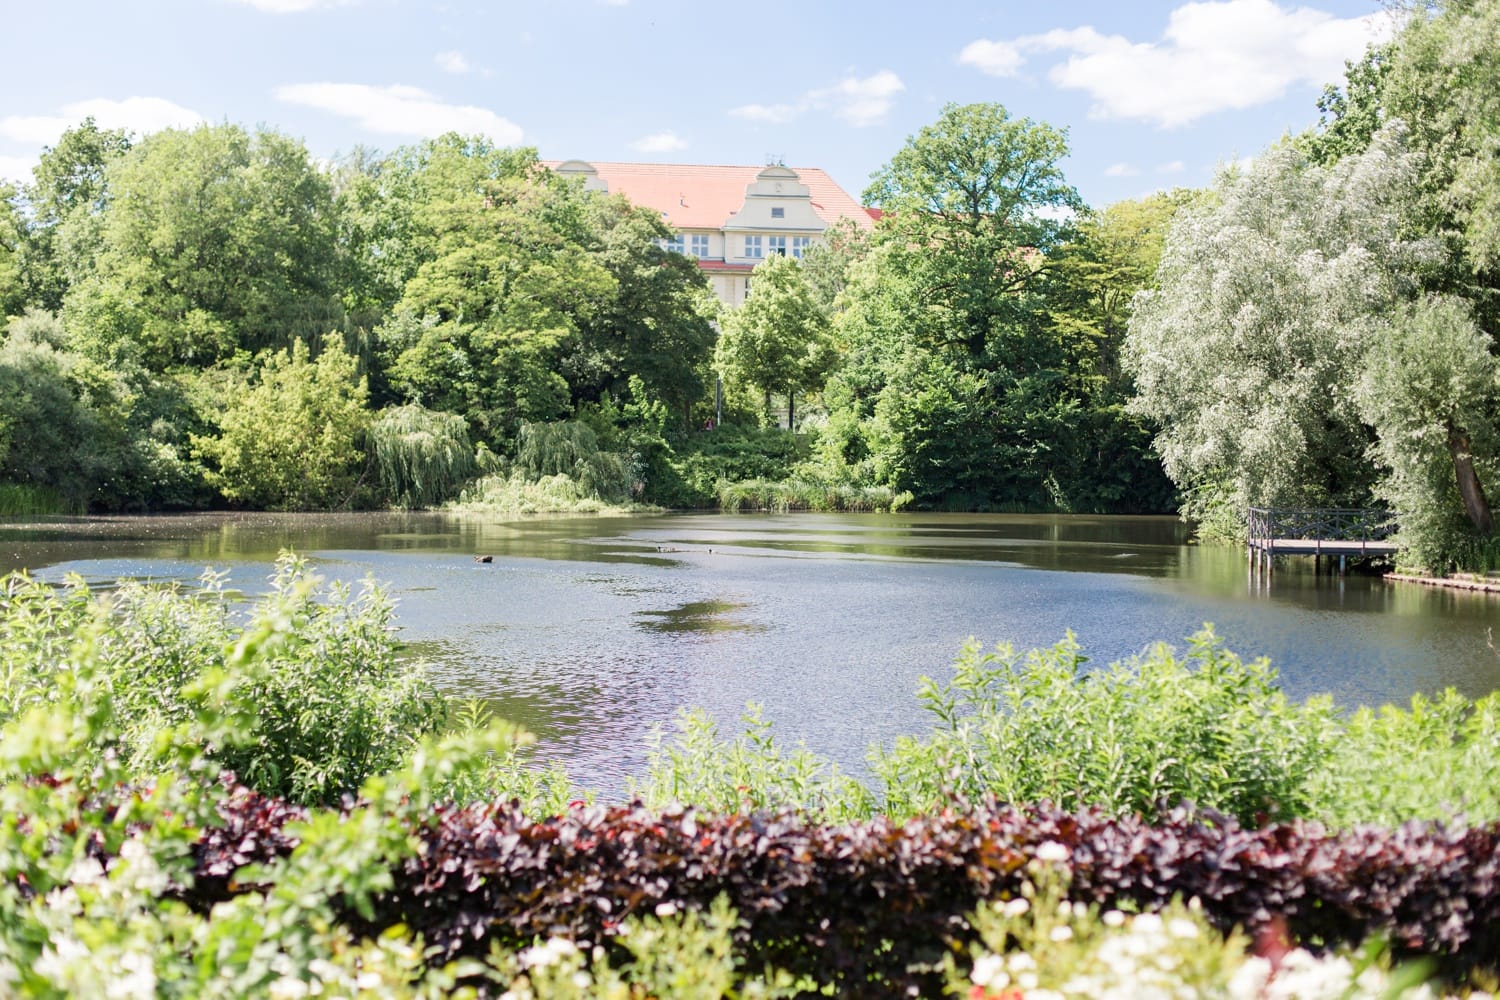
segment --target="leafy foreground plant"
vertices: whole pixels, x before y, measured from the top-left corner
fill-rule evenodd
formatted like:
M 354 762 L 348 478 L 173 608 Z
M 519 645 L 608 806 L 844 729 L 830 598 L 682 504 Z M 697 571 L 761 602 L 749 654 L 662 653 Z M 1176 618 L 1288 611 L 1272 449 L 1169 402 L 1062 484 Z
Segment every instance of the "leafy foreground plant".
M 1434 700 L 1416 695 L 1409 710 L 1390 707 L 1341 717 L 1326 696 L 1295 703 L 1284 695 L 1267 660 L 1246 661 L 1225 649 L 1210 628 L 1190 638 L 1183 653 L 1163 643 L 1102 670 L 1088 670 L 1089 661 L 1071 634 L 1053 647 L 1022 652 L 1005 643 L 984 654 L 972 640 L 964 646 L 947 683 L 924 678 L 919 697 L 937 724 L 929 735 L 899 738 L 891 749 L 874 748 L 869 756 L 880 785 L 870 789 L 803 747 L 786 750 L 773 739 L 770 724 L 752 707 L 742 735 L 725 739 L 704 713 L 682 713 L 677 735 L 654 746 L 647 780 L 636 790 L 648 804 L 693 803 L 716 809 L 789 807 L 823 819 L 861 819 L 882 813 L 904 818 L 943 808 L 956 797 L 975 801 L 990 796 L 1017 804 L 1046 801 L 1070 808 L 1096 807 L 1121 816 L 1159 817 L 1182 802 L 1233 815 L 1244 825 L 1303 817 L 1345 826 L 1433 819 L 1479 822 L 1500 819 L 1500 692 L 1473 703 L 1450 690 Z
M 416 741 L 444 729 L 446 705 L 419 668 L 401 659 L 388 633 L 392 607 L 382 591 L 369 582 L 356 593 L 342 584 L 325 585 L 298 557 L 283 556 L 277 563 L 268 594 L 252 606 L 246 625 L 236 624 L 219 577 L 208 575 L 200 592 L 123 581 L 114 592 L 98 596 L 76 577 L 61 591 L 21 576 L 0 580 L 0 723 L 71 696 L 86 715 L 96 701 L 107 700 L 119 724 L 85 746 L 89 760 L 113 753 L 145 764 L 160 741 L 191 720 L 217 717 L 223 723 L 201 749 L 215 766 L 230 769 L 251 787 L 300 802 L 328 802 L 357 789 L 366 778 L 397 767 Z

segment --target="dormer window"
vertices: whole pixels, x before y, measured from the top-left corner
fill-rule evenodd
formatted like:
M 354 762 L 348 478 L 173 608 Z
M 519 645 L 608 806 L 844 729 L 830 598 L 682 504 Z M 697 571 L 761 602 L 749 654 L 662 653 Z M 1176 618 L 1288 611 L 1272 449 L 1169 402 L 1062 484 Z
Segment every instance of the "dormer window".
M 771 217 L 774 219 L 785 219 L 785 207 L 771 207 Z

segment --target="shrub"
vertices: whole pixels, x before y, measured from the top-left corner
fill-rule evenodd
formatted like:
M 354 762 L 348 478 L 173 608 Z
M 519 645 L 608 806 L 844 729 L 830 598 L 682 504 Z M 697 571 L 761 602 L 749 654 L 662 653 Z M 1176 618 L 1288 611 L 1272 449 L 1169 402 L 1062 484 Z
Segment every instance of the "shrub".
M 1067 807 L 1098 806 L 1118 814 L 1156 815 L 1160 809 L 1185 801 L 1234 815 L 1243 822 L 1309 815 L 1313 805 L 1310 781 L 1329 758 L 1335 734 L 1335 714 L 1326 697 L 1295 705 L 1275 686 L 1275 673 L 1264 659 L 1247 663 L 1225 649 L 1210 630 L 1193 636 L 1183 657 L 1164 643 L 1101 671 L 1085 672 L 1086 656 L 1071 634 L 1056 646 L 1023 654 L 1006 643 L 983 655 L 972 640 L 961 652 L 951 680 L 943 685 L 924 677 L 919 696 L 938 724 L 930 738 L 900 738 L 892 751 L 874 753 L 873 766 L 886 785 L 885 808 L 901 816 L 926 811 L 953 794 L 976 799 L 988 794 L 1013 803 L 1052 801 Z
M 368 394 L 365 379 L 357 374 L 357 361 L 331 336 L 315 360 L 303 341 L 295 342 L 290 351 L 266 354 L 256 382 L 239 390 L 223 416 L 220 435 L 192 437 L 195 453 L 212 464 L 208 480 L 231 502 L 264 509 L 281 510 L 328 509 L 348 502 L 358 485 L 358 474 L 365 458 L 359 447 L 371 417 L 364 405 Z
M 1303 822 L 1247 830 L 1228 817 L 1177 810 L 1153 824 L 1094 811 L 989 804 L 952 806 L 900 824 L 884 817 L 857 824 L 823 825 L 786 812 L 711 816 L 688 810 L 655 811 L 636 806 L 576 808 L 540 823 L 505 803 L 434 809 L 412 830 L 421 846 L 402 854 L 387 888 L 373 895 L 369 913 L 342 912 L 370 935 L 397 923 L 423 936 L 435 961 L 463 960 L 557 936 L 585 949 L 612 943 L 630 919 L 661 912 L 709 911 L 722 895 L 741 917 L 733 939 L 746 968 L 774 967 L 850 995 L 934 993 L 941 960 L 982 940 L 965 917 L 986 902 L 1022 897 L 1041 859 L 1056 865 L 1069 905 L 1169 913 L 1174 899 L 1198 898 L 1204 918 L 1224 932 L 1240 927 L 1252 937 L 1281 932 L 1315 951 L 1387 938 L 1398 961 L 1429 957 L 1454 980 L 1494 966 L 1500 945 L 1500 826 L 1465 828 L 1410 824 L 1394 830 L 1363 828 L 1336 834 Z M 265 830 L 256 843 L 275 843 L 275 830 Z
M 828 821 L 867 817 L 874 809 L 873 798 L 864 787 L 801 746 L 785 755 L 773 739 L 771 724 L 762 718 L 759 706 L 750 705 L 743 718 L 744 734 L 732 740 L 722 740 L 712 719 L 703 711 L 683 711 L 678 718 L 678 736 L 669 743 L 658 731 L 651 748 L 649 773 L 642 787 L 635 790 L 649 806 L 659 807 L 691 805 L 712 813 L 794 808 Z
M 287 555 L 278 561 L 269 594 L 255 603 L 244 626 L 235 624 L 216 577 L 197 595 L 166 587 L 124 583 L 113 593 L 97 597 L 79 580 L 60 592 L 22 577 L 9 577 L 0 588 L 0 657 L 4 663 L 0 722 L 10 721 L 71 691 L 86 713 L 105 692 L 120 721 L 107 742 L 91 747 L 96 756 L 116 745 L 131 759 L 143 762 L 166 734 L 206 713 L 230 719 L 237 736 L 213 741 L 203 749 L 215 764 L 235 770 L 251 787 L 302 802 L 330 801 L 358 789 L 364 779 L 397 766 L 417 739 L 440 730 L 445 708 L 419 668 L 401 661 L 388 630 L 392 606 L 373 583 L 354 593 L 342 584 L 324 586 L 302 561 Z M 87 677 L 74 677 L 80 657 L 90 664 Z

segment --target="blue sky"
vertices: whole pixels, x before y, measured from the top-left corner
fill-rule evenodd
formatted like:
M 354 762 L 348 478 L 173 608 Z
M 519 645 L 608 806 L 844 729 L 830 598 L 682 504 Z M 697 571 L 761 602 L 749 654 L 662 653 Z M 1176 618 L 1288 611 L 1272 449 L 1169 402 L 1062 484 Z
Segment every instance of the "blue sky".
M 998 101 L 1012 112 L 1068 129 L 1072 151 L 1064 170 L 1088 203 L 1098 206 L 1178 185 L 1204 186 L 1219 163 L 1255 154 L 1282 135 L 1314 123 L 1320 87 L 1393 25 L 1376 0 L 1314 0 L 1308 7 L 1275 0 L 1012 2 L 1008 0 L 708 3 L 703 0 L 540 0 L 482 3 L 456 0 L 4 0 L 8 83 L 0 92 L 0 176 L 24 178 L 41 149 L 84 115 L 141 132 L 203 120 L 263 124 L 303 139 L 315 156 L 329 157 L 358 145 L 387 150 L 452 128 L 537 147 L 544 158 L 761 164 L 769 158 L 826 169 L 857 198 L 873 172 L 948 102 Z

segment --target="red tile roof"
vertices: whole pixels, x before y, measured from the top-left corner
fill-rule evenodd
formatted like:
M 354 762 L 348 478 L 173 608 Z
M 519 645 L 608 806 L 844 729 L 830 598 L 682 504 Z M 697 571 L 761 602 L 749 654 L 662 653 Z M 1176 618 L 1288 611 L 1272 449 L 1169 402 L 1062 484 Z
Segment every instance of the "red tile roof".
M 625 195 L 631 202 L 663 212 L 666 223 L 675 229 L 721 229 L 743 205 L 746 188 L 765 167 L 746 166 L 627 163 L 589 161 L 611 192 Z M 828 226 L 841 217 L 851 218 L 860 228 L 871 229 L 873 222 L 868 212 L 824 171 L 818 168 L 793 167 L 801 182 L 809 188 L 813 208 Z M 561 161 L 543 161 L 548 168 L 558 166 Z

